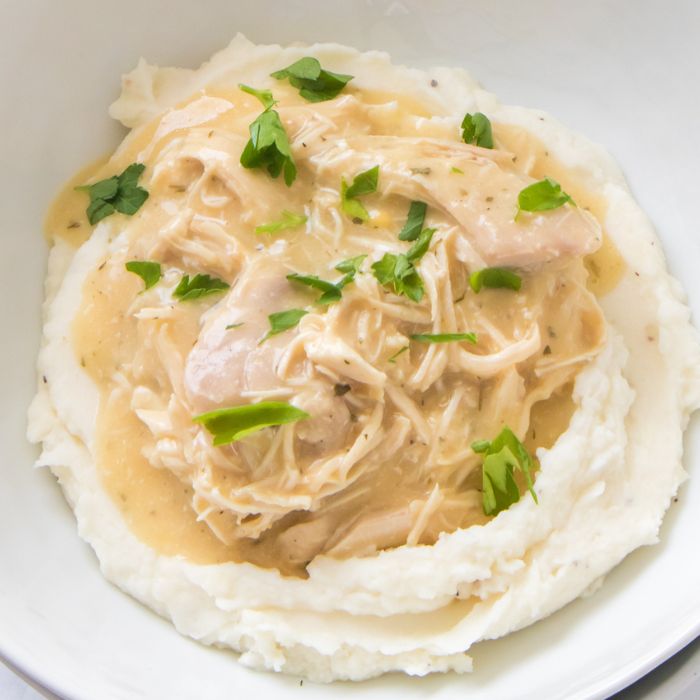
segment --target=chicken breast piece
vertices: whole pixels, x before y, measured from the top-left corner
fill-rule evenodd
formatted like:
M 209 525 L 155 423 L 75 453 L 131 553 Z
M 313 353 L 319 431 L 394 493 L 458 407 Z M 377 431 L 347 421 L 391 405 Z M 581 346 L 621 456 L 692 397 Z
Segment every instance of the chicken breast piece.
M 262 259 L 249 265 L 226 297 L 216 308 L 202 328 L 198 340 L 188 356 L 185 367 L 185 386 L 189 400 L 197 411 L 202 411 L 249 402 L 241 392 L 272 390 L 284 386 L 274 372 L 276 360 L 289 341 L 289 337 L 274 336 L 260 344 L 270 327 L 268 316 L 273 313 L 303 306 L 308 300 L 286 280 L 287 269 L 274 261 Z
M 535 181 L 510 169 L 511 157 L 506 152 L 435 139 L 385 136 L 360 136 L 327 142 L 327 147 L 311 157 L 320 177 L 336 182 L 342 177 L 349 178 L 376 165 L 380 166 L 380 191 L 385 194 L 394 193 L 413 200 L 419 199 L 445 214 L 449 220 L 458 224 L 465 241 L 464 260 L 473 266 L 529 268 L 552 261 L 590 254 L 600 246 L 602 238 L 600 226 L 588 212 L 570 204 L 548 211 L 536 213 L 521 212 L 516 221 L 518 193 Z
M 290 393 L 283 397 L 309 413 L 312 417 L 300 423 L 298 433 L 300 439 L 325 451 L 335 449 L 345 442 L 350 425 L 350 413 L 342 398 L 335 396 L 333 384 L 324 377 L 314 377 L 305 387 L 292 389 L 275 371 L 280 357 L 296 330 L 292 329 L 263 340 L 270 328 L 268 316 L 272 313 L 307 306 L 309 295 L 286 280 L 287 269 L 275 260 L 263 259 L 248 266 L 234 287 L 205 324 L 185 363 L 185 387 L 189 401 L 197 412 L 249 403 L 256 398 L 245 392 L 271 392 L 288 389 Z

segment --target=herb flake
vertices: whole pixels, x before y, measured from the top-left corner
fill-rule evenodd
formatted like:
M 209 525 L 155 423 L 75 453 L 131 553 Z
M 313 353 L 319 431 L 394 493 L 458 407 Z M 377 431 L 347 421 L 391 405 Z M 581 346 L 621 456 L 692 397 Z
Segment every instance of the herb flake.
M 296 177 L 297 171 L 286 132 L 281 122 L 278 112 L 268 107 L 250 124 L 249 129 L 250 137 L 240 157 L 240 162 L 243 167 L 251 169 L 260 168 L 266 169 L 272 178 L 277 178 L 282 172 L 286 186 L 291 186 Z
M 273 106 L 276 102 L 270 90 L 259 90 L 241 83 L 238 87 L 243 91 L 257 98 L 266 110 Z
M 538 499 L 533 487 L 532 475 L 533 461 L 522 443 L 506 425 L 493 441 L 481 440 L 473 442 L 471 446 L 473 451 L 485 455 L 482 467 L 483 507 L 485 515 L 496 515 L 520 500 L 520 493 L 514 477 L 514 468 L 522 471 L 525 477 L 528 489 L 534 501 L 538 504 Z
M 183 301 L 189 301 L 198 299 L 215 294 L 219 293 L 229 288 L 229 284 L 220 279 L 212 277 L 206 274 L 197 274 L 191 278 L 186 273 L 182 278 L 173 292 L 173 297 Z
M 213 437 L 213 445 L 218 446 L 237 441 L 251 434 L 268 427 L 282 425 L 294 422 L 310 417 L 308 413 L 290 404 L 283 402 L 267 401 L 254 404 L 219 409 L 192 417 L 194 421 L 203 425 Z
M 308 101 L 315 102 L 330 100 L 337 96 L 354 76 L 335 73 L 323 69 L 317 59 L 312 57 L 304 57 L 284 69 L 272 73 L 271 77 L 281 80 L 288 79 L 291 85 L 299 90 L 299 94 Z
M 344 213 L 354 220 L 357 219 L 363 222 L 368 221 L 370 217 L 364 206 L 357 199 L 357 197 L 377 192 L 379 173 L 379 165 L 374 167 L 360 173 L 354 177 L 352 184 L 348 184 L 343 177 L 341 181 L 341 207 Z
M 287 210 L 283 210 L 280 215 L 280 219 L 276 221 L 261 225 L 255 227 L 255 234 L 276 233 L 281 231 L 294 229 L 304 225 L 307 221 L 307 216 L 301 214 L 297 214 Z
M 422 230 L 411 247 L 406 254 L 407 259 L 411 262 L 416 262 L 424 256 L 430 245 L 432 237 L 436 230 L 433 228 L 427 228 Z
M 399 254 L 385 253 L 383 257 L 371 266 L 375 277 L 383 286 L 389 286 L 398 295 L 403 295 L 416 302 L 420 302 L 424 294 L 423 282 L 414 265 L 427 252 L 435 230 L 429 228 L 423 230 L 406 254 Z
M 396 363 L 397 358 L 402 354 L 407 351 L 409 350 L 409 346 L 407 345 L 401 348 L 390 357 L 386 360 L 390 363 Z
M 419 235 L 423 229 L 424 222 L 427 209 L 427 203 L 419 201 L 412 201 L 409 208 L 406 222 L 399 235 L 399 240 L 406 241 L 414 241 Z
M 295 273 L 286 276 L 288 280 L 305 285 L 323 292 L 323 293 L 315 302 L 323 305 L 336 302 L 340 300 L 342 296 L 342 289 L 353 281 L 355 276 L 359 271 L 363 261 L 368 256 L 364 255 L 360 255 L 349 259 L 342 261 L 336 265 L 334 269 L 345 274 L 339 281 L 334 283 L 321 279 L 315 275 L 302 275 Z
M 329 304 L 341 300 L 341 289 L 335 284 L 322 279 L 315 275 L 302 275 L 297 273 L 287 274 L 287 279 L 323 292 L 323 294 L 318 298 L 317 303 L 322 304 Z
M 519 291 L 521 287 L 522 281 L 521 277 L 510 270 L 503 268 L 485 268 L 471 273 L 469 279 L 469 283 L 472 289 L 475 293 L 479 293 L 483 287 L 492 288 L 507 288 L 515 291 Z
M 461 124 L 462 134 L 462 138 L 465 143 L 474 145 L 485 148 L 491 149 L 494 147 L 491 124 L 489 119 L 481 112 L 477 112 L 473 114 L 467 113 L 464 118 Z
M 284 311 L 273 313 L 268 316 L 270 326 L 270 330 L 262 339 L 259 344 L 261 344 L 269 338 L 295 327 L 298 324 L 302 317 L 306 315 L 309 311 L 294 308 Z
M 145 286 L 143 291 L 146 291 L 158 283 L 162 276 L 161 266 L 160 263 L 151 261 L 130 261 L 125 264 L 126 270 L 139 276 L 144 282 Z
M 477 343 L 477 333 L 469 332 L 464 333 L 425 334 L 417 334 L 411 335 L 411 339 L 423 343 L 441 343 L 467 341 L 473 344 Z
M 365 253 L 342 261 L 335 266 L 336 270 L 351 276 L 343 286 L 353 279 L 355 275 L 359 272 L 363 261 L 368 257 Z
M 90 201 L 86 210 L 86 214 L 91 225 L 95 225 L 104 218 L 116 212 L 131 216 L 136 213 L 148 198 L 149 194 L 146 190 L 138 185 L 138 180 L 145 169 L 145 165 L 141 163 L 131 163 L 120 175 L 111 177 L 90 185 L 82 185 L 74 188 L 79 191 L 86 191 L 90 197 Z
M 563 191 L 559 183 L 549 177 L 545 177 L 544 179 L 532 184 L 520 191 L 518 198 L 518 209 L 516 215 L 516 220 L 521 211 L 532 212 L 546 211 L 558 208 L 569 202 L 574 206 L 575 203 L 569 194 Z

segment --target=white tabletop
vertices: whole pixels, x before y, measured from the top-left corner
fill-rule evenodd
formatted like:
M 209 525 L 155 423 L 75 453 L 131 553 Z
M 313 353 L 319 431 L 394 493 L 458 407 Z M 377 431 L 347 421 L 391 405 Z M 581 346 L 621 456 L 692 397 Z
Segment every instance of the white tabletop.
M 695 700 L 700 697 L 700 637 L 687 647 L 658 668 L 627 689 L 614 696 L 614 700 Z M 6 666 L 0 663 L 0 699 L 5 700 L 43 700 L 56 697 L 49 693 L 44 695 L 36 690 Z M 99 700 L 109 700 L 107 697 Z

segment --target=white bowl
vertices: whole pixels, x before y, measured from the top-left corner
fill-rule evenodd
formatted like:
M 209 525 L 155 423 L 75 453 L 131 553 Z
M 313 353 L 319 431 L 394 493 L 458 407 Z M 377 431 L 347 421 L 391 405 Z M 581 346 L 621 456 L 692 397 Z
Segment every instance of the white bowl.
M 458 0 L 368 0 L 364 3 L 330 0 L 258 0 L 254 3 L 122 0 L 118 3 L 38 0 L 5 4 L 0 31 L 4 58 L 0 80 L 3 108 L 0 118 L 4 234 L 0 270 L 2 396 L 0 400 L 0 654 L 33 679 L 66 698 L 230 698 L 242 691 L 267 699 L 296 695 L 299 680 L 248 671 L 237 664 L 233 654 L 205 648 L 179 636 L 170 625 L 119 592 L 102 578 L 94 555 L 77 537 L 73 517 L 50 473 L 31 469 L 36 452 L 24 439 L 26 409 L 32 395 L 46 248 L 41 232 L 42 216 L 55 190 L 75 169 L 116 145 L 120 131 L 107 119 L 106 106 L 117 94 L 120 74 L 133 66 L 140 55 L 160 64 L 196 65 L 240 30 L 257 42 L 334 40 L 360 47 L 389 50 L 395 61 L 424 66 L 438 63 L 464 66 L 505 101 L 543 108 L 609 148 L 619 159 L 637 196 L 658 227 L 673 272 L 684 282 L 697 317 L 700 309 L 697 157 L 700 147 L 696 118 L 700 104 L 692 73 L 700 61 L 696 40 L 697 10 L 693 0 L 675 3 L 670 14 L 661 1 L 640 3 L 516 1 L 493 3 Z M 661 544 L 632 554 L 610 576 L 600 592 L 519 633 L 474 648 L 475 674 L 418 679 L 390 676 L 355 687 L 344 683 L 328 688 L 304 685 L 305 698 L 338 698 L 360 691 L 365 699 L 429 696 L 437 698 L 600 698 L 633 681 L 700 633 L 700 559 L 697 555 L 697 534 L 700 530 L 700 477 L 686 483 L 663 526 Z M 696 419 L 687 436 L 685 465 L 691 472 L 700 467 L 700 429 Z

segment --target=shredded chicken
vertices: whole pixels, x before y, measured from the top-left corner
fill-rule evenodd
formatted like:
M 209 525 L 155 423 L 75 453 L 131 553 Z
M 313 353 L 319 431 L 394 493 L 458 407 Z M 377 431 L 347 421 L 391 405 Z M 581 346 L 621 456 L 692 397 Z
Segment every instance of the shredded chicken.
M 160 260 L 166 272 L 162 283 L 128 303 L 128 328 L 113 349 L 109 367 L 100 376 L 107 391 L 127 392 L 130 408 L 145 427 L 142 452 L 154 468 L 172 471 L 191 493 L 191 507 L 220 541 L 239 547 L 239 557 L 297 574 L 319 553 L 334 557 L 372 554 L 384 548 L 433 543 L 442 532 L 486 521 L 480 503 L 480 458 L 469 448 L 472 440 L 493 438 L 506 423 L 522 438 L 527 433 L 533 406 L 565 391 L 578 371 L 600 350 L 606 333 L 600 308 L 588 290 L 582 258 L 600 245 L 601 229 L 590 214 L 574 206 L 514 218 L 518 192 L 533 181 L 505 150 L 479 148 L 461 143 L 457 127 L 442 120 L 422 137 L 409 118 L 389 129 L 396 105 L 366 105 L 358 94 L 321 103 L 283 102 L 278 106 L 300 173 L 292 188 L 261 170 L 246 170 L 239 163 L 249 124 L 259 109 L 253 100 L 203 97 L 165 115 L 142 156 L 148 166 L 150 199 L 128 227 L 124 252 L 110 261 L 100 284 L 117 297 L 133 282 L 122 263 L 137 258 Z M 413 199 L 428 203 L 426 224 L 436 229 L 430 249 L 416 266 L 426 292 L 418 303 L 381 286 L 370 267 L 387 252 L 405 252 L 409 246 L 396 237 Z M 210 434 L 191 417 L 206 411 L 266 400 L 285 401 L 310 413 L 310 419 L 260 431 L 231 444 L 214 447 Z M 372 218 L 364 226 L 350 220 L 340 209 L 340 181 L 379 164 L 379 192 L 361 198 Z M 320 293 L 286 279 L 292 271 L 338 282 L 337 262 L 359 255 L 368 256 L 354 280 L 343 288 L 341 300 L 327 306 L 315 303 Z M 231 285 L 225 293 L 194 302 L 176 302 L 170 294 L 183 273 L 215 275 Z M 523 281 L 521 290 L 487 289 L 476 295 L 468 285 L 469 273 L 488 265 L 516 268 Z M 279 219 L 283 209 L 309 217 L 305 224 L 274 234 L 255 234 L 254 227 Z M 268 338 L 270 314 L 295 308 L 308 311 L 295 327 Z M 476 332 L 477 343 L 424 344 L 410 339 L 413 334 Z

